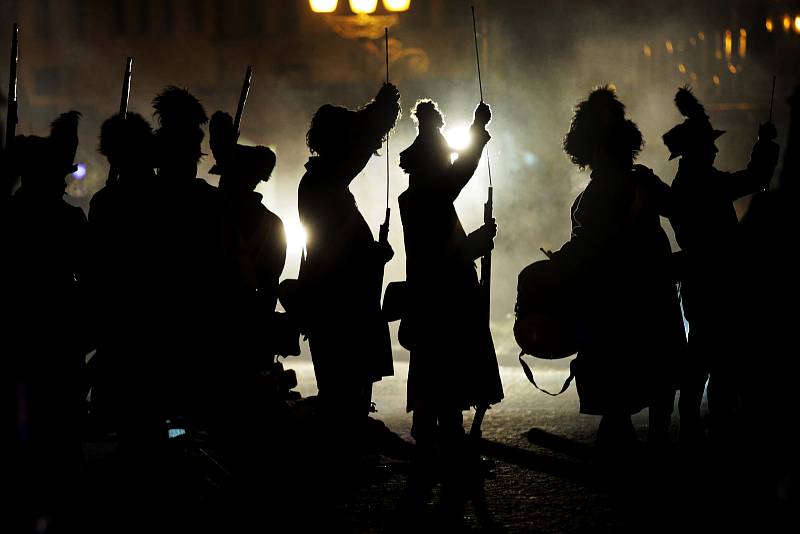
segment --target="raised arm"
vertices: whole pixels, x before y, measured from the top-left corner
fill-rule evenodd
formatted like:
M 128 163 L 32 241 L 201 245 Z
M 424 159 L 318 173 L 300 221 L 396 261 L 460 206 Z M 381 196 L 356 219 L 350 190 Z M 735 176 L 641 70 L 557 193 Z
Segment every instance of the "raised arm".
M 768 187 L 778 161 L 779 147 L 773 140 L 778 136 L 773 123 L 765 123 L 760 126 L 758 139 L 753 148 L 749 162 L 746 169 L 728 174 L 724 182 L 727 194 L 731 201 L 764 189 Z
M 481 102 L 476 108 L 470 129 L 471 143 L 464 151 L 460 152 L 458 158 L 452 163 L 442 184 L 445 189 L 444 193 L 450 201 L 454 201 L 473 176 L 481 157 L 484 148 L 491 137 L 485 127 L 491 119 L 491 111 L 488 105 Z

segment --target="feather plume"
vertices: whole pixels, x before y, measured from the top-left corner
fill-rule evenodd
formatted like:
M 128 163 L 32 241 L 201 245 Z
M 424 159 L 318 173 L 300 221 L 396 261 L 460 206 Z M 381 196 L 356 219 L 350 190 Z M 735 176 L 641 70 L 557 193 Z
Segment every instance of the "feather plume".
M 688 118 L 695 119 L 707 119 L 707 115 L 703 107 L 692 92 L 691 88 L 688 85 L 683 87 L 679 88 L 675 96 L 675 104 L 682 115 Z

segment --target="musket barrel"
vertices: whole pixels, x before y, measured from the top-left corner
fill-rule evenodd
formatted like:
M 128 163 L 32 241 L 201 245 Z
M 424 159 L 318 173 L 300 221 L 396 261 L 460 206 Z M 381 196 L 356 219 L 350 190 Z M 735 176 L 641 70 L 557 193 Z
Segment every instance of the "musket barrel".
M 18 24 L 14 22 L 13 26 L 10 59 L 10 68 L 8 96 L 6 124 L 5 141 L 7 146 L 11 143 L 16 134 L 16 128 L 18 121 L 18 106 L 17 83 L 18 74 L 19 44 L 18 36 L 19 30 Z
M 238 103 L 234 121 L 234 128 L 238 139 L 241 128 L 241 123 L 252 80 L 252 66 L 248 66 L 245 75 Z
M 126 63 L 126 67 L 124 76 L 119 109 L 119 113 L 125 118 L 128 110 L 132 73 L 132 64 L 133 58 L 128 56 Z

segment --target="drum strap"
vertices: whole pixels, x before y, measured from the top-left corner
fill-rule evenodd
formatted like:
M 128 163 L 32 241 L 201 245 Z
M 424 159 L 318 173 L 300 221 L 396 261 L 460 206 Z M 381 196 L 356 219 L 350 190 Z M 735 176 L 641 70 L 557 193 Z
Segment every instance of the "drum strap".
M 570 372 L 561 389 L 558 393 L 553 393 L 546 390 L 537 385 L 533 375 L 533 372 L 530 366 L 523 360 L 524 352 L 520 352 L 519 357 L 519 361 L 528 380 L 537 389 L 551 396 L 557 396 L 565 392 L 569 387 L 575 375 L 572 369 L 572 365 L 570 365 Z

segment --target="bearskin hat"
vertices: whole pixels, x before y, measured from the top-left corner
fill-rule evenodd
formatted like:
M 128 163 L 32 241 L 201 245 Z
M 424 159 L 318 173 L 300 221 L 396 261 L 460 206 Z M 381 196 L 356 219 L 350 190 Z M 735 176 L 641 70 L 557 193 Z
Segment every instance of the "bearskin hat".
M 597 149 L 602 148 L 614 154 L 635 159 L 643 146 L 642 135 L 635 123 L 625 118 L 625 106 L 618 100 L 614 91 L 608 85 L 594 89 L 587 99 L 578 103 L 568 131 L 563 142 L 563 147 L 573 163 L 582 168 L 590 165 Z

